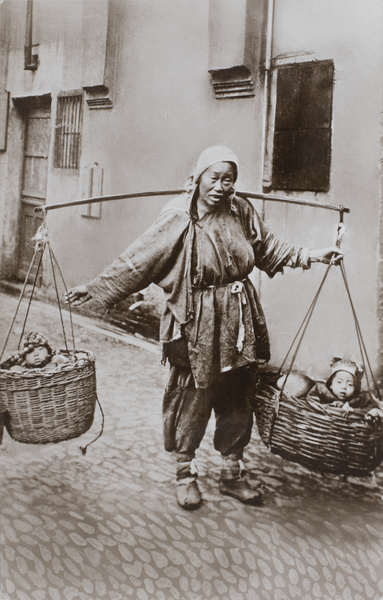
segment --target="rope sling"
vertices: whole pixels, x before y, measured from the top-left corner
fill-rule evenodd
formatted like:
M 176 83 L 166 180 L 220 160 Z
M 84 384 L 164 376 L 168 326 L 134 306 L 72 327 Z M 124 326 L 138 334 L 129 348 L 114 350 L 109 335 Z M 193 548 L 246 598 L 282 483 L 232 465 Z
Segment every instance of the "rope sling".
M 291 374 L 305 334 L 328 275 L 334 264 L 330 262 L 311 303 L 278 371 L 257 384 L 252 404 L 256 416 L 258 429 L 261 439 L 273 453 L 311 469 L 339 475 L 351 475 L 363 477 L 370 474 L 383 461 L 383 424 L 380 418 L 367 419 L 365 412 L 360 409 L 347 411 L 339 407 L 321 404 L 312 399 L 298 398 L 284 391 L 288 378 Z M 373 373 L 366 349 L 347 278 L 343 257 L 339 266 L 352 314 L 369 393 L 381 401 L 381 394 Z M 292 357 L 280 389 L 276 389 L 276 381 L 282 376 L 282 371 L 292 353 Z M 342 213 L 338 226 L 336 246 L 340 247 L 340 242 L 344 231 Z
M 45 211 L 43 211 L 43 223 L 32 240 L 34 244 L 34 252 L 23 285 L 13 317 L 0 354 L 0 409 L 6 429 L 11 437 L 19 442 L 37 444 L 54 443 L 78 437 L 88 431 L 93 423 L 96 403 L 100 410 L 102 420 L 100 434 L 80 450 L 85 454 L 89 445 L 95 442 L 102 435 L 104 427 L 104 413 L 96 392 L 95 358 L 91 351 L 76 349 L 72 311 L 69 303 L 69 314 L 72 348 L 70 350 L 66 332 L 58 285 L 57 272 L 67 293 L 67 288 L 62 271 L 49 242 Z M 1 362 L 15 324 L 28 283 L 33 275 L 32 286 L 17 347 L 20 349 L 44 256 L 46 250 L 48 254 L 65 348 L 58 352 L 71 360 L 54 370 L 28 369 L 18 372 L 8 370 L 12 364 L 11 358 Z

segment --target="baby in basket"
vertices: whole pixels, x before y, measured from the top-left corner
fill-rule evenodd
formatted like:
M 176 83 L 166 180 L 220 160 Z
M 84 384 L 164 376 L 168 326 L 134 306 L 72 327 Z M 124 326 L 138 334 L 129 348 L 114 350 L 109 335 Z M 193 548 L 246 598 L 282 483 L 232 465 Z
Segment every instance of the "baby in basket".
M 325 383 L 319 381 L 315 383 L 306 376 L 292 373 L 287 379 L 284 388 L 286 392 L 299 397 L 305 396 L 322 404 L 328 404 L 333 406 L 340 407 L 348 411 L 355 409 L 360 409 L 366 411 L 367 415 L 373 417 L 378 416 L 383 418 L 382 403 L 375 399 L 371 393 L 367 391 L 362 391 L 361 387 L 364 370 L 362 366 L 353 361 L 340 358 L 334 358 L 330 365 L 330 373 Z M 282 376 L 277 383 L 277 387 L 282 388 L 286 376 Z M 289 379 L 292 375 L 292 380 L 289 385 Z
M 43 334 L 33 331 L 26 332 L 22 340 L 21 349 L 17 352 L 13 354 L 9 360 L 11 364 L 8 370 L 21 372 L 32 369 L 55 370 L 70 362 L 66 356 L 54 353 L 47 339 Z

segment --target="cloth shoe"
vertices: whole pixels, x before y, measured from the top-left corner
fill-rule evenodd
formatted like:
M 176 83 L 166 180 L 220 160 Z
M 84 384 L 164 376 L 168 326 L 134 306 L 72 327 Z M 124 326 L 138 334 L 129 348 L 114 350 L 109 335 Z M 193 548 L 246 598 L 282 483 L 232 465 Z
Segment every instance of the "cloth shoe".
M 177 481 L 176 486 L 176 495 L 177 501 L 180 506 L 186 510 L 193 510 L 199 508 L 202 502 L 202 497 L 198 485 L 196 477 L 193 476 L 189 477 L 185 477 Z
M 263 495 L 261 491 L 252 489 L 245 479 L 238 477 L 234 479 L 225 479 L 221 478 L 219 482 L 219 489 L 221 493 L 232 497 L 247 505 L 258 506 L 262 505 L 263 501 Z
M 261 491 L 252 489 L 246 480 L 242 475 L 245 474 L 245 468 L 241 458 L 234 454 L 226 456 L 222 455 L 222 466 L 219 484 L 219 489 L 222 494 L 230 496 L 243 503 L 249 505 L 260 506 L 263 501 L 263 495 Z

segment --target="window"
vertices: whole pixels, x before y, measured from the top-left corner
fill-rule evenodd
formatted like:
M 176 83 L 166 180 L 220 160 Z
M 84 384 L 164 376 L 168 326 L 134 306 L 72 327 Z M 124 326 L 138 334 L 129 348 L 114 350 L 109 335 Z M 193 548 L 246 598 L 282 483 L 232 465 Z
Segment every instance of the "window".
M 269 4 L 267 0 L 209 0 L 209 71 L 211 75 L 211 81 L 216 99 L 226 99 L 248 97 L 254 96 L 258 78 L 263 79 L 260 66 L 264 64 L 265 58 L 264 54 L 266 45 L 266 13 Z
M 330 60 L 312 63 L 302 63 L 279 67 L 277 75 L 274 135 L 273 143 L 271 188 L 277 189 L 328 192 L 330 180 L 332 99 L 333 81 L 333 64 Z
M 82 120 L 82 95 L 70 95 L 66 96 L 59 96 L 57 100 L 57 113 L 55 143 L 55 167 L 65 169 L 78 169 L 80 165 L 81 130 Z

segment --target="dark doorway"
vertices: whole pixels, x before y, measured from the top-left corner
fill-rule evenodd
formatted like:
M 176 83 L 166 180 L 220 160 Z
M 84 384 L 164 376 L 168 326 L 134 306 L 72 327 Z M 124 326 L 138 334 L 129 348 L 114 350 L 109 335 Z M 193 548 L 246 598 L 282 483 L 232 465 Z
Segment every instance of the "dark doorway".
M 48 159 L 51 134 L 51 119 L 50 98 L 37 101 L 31 98 L 29 104 L 23 106 L 25 117 L 25 139 L 23 161 L 21 200 L 21 216 L 19 245 L 18 278 L 25 280 L 34 252 L 34 244 L 32 239 L 43 220 L 41 214 L 35 212 L 34 207 L 44 205 L 46 201 L 46 194 L 48 167 Z M 30 277 L 32 281 L 36 274 L 37 264 L 32 271 Z M 41 284 L 41 272 L 39 278 L 38 284 Z

